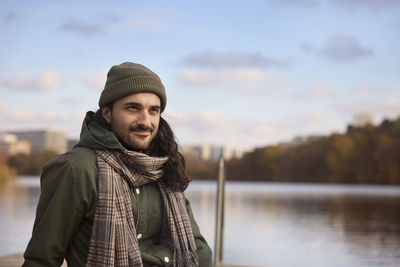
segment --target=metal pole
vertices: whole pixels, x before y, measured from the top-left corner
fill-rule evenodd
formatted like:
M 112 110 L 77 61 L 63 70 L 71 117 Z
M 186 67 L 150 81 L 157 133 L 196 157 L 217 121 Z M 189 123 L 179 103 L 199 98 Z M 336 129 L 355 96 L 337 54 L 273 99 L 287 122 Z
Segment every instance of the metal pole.
M 225 176 L 224 159 L 222 155 L 219 162 L 219 172 L 217 190 L 216 223 L 215 247 L 214 262 L 215 266 L 219 266 L 222 262 L 223 254 L 223 239 L 224 217 L 224 194 Z

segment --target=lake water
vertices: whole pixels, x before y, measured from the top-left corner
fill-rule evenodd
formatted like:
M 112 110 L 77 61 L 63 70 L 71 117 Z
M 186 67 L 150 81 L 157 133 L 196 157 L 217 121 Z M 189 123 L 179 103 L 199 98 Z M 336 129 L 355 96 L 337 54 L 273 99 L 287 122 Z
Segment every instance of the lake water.
M 224 238 L 224 263 L 272 267 L 377 267 L 400 266 L 400 187 L 378 186 L 356 186 L 301 184 L 254 183 L 228 182 L 226 186 L 226 200 Z M 38 177 L 23 177 L 18 179 L 0 183 L 0 256 L 23 251 L 30 237 L 36 206 L 40 192 Z M 198 223 L 210 246 L 214 247 L 216 182 L 192 182 L 185 194 L 190 200 Z

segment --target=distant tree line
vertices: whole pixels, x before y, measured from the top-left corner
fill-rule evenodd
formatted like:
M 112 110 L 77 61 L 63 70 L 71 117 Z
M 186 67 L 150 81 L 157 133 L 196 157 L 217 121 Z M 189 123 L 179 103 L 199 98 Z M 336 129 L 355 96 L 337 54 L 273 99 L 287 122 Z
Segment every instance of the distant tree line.
M 298 144 L 286 145 L 282 144 L 258 148 L 251 152 L 245 154 L 242 158 L 229 160 L 226 164 L 228 180 L 255 181 L 298 182 L 370 184 L 385 184 L 400 185 L 400 118 L 393 120 L 384 120 L 379 126 L 367 125 L 360 127 L 348 126 L 346 133 L 308 139 L 307 141 Z M 0 176 L 9 176 L 15 173 L 19 175 L 40 175 L 43 165 L 58 154 L 50 150 L 42 153 L 29 155 L 17 154 L 1 160 Z M 218 172 L 217 162 L 207 161 L 201 161 L 185 155 L 187 169 L 190 177 L 197 180 L 216 179 Z
M 287 145 L 276 145 L 259 148 L 246 154 L 240 159 L 233 159 L 227 162 L 227 180 L 256 181 L 297 182 L 367 184 L 383 184 L 400 185 L 400 118 L 393 120 L 384 120 L 379 126 L 367 125 L 360 127 L 348 126 L 346 134 L 332 134 L 328 136 L 313 138 L 299 144 Z M 217 175 L 216 163 L 209 162 L 201 165 L 192 163 L 188 165 L 189 174 L 196 179 L 215 179 Z
M 189 155 L 184 155 L 185 159 L 186 166 L 188 174 L 191 179 L 200 180 L 205 180 L 216 179 L 216 176 L 218 172 L 218 167 L 216 162 L 200 160 L 196 158 Z
M 384 120 L 379 126 L 367 125 L 360 127 L 348 126 L 346 134 L 331 134 L 330 136 L 311 139 L 307 142 L 291 146 L 278 145 L 259 148 L 245 155 L 242 159 L 229 161 L 227 170 L 228 178 L 232 180 L 272 181 L 333 183 L 374 184 L 400 184 L 400 118 L 394 121 Z
M 15 170 L 18 175 L 40 175 L 43 167 L 46 162 L 51 159 L 58 155 L 58 153 L 51 151 L 46 151 L 41 153 L 35 153 L 28 155 L 21 153 L 14 155 L 8 157 L 6 162 L 8 167 Z

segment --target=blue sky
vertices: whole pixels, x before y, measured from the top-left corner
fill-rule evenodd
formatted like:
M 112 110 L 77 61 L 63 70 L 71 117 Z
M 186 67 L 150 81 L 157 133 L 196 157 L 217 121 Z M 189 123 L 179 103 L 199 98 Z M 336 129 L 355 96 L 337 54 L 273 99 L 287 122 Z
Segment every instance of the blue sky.
M 203 144 L 245 147 L 261 146 L 290 140 L 296 136 L 327 134 L 334 132 L 343 132 L 355 114 L 366 113 L 373 115 L 376 124 L 384 118 L 397 118 L 400 114 L 400 2 L 396 0 L 276 0 L 254 1 L 55 1 L 5 1 L 0 3 L 0 131 L 49 128 L 64 129 L 71 138 L 78 138 L 83 116 L 87 110 L 96 110 L 100 93 L 104 86 L 106 72 L 113 65 L 128 61 L 141 63 L 159 74 L 167 90 L 168 104 L 164 115 L 171 124 L 181 145 Z

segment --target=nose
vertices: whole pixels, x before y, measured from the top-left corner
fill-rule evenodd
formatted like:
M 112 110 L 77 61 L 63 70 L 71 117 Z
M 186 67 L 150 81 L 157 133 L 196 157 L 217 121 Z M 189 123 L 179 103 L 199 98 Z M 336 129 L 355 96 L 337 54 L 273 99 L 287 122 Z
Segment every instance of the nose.
M 151 125 L 150 114 L 148 112 L 144 111 L 142 111 L 139 116 L 138 120 L 138 124 L 143 126 L 146 127 L 151 127 Z

